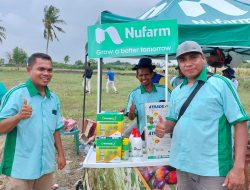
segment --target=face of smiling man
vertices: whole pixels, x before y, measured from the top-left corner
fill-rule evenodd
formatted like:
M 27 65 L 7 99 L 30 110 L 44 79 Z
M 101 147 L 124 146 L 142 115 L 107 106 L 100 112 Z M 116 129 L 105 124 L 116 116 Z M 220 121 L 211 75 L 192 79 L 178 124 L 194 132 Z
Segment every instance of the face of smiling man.
M 53 75 L 53 70 L 51 61 L 44 59 L 40 58 L 36 58 L 35 62 L 32 66 L 28 66 L 27 69 L 27 71 L 29 75 L 31 80 L 35 86 L 38 90 L 40 92 L 44 92 L 44 87 L 47 86 L 51 79 Z
M 141 68 L 137 70 L 137 74 L 136 76 L 137 78 L 140 82 L 142 86 L 146 88 L 152 86 L 152 82 L 151 82 L 153 75 L 153 73 L 149 71 L 151 70 L 147 68 Z
M 205 58 L 203 54 L 195 52 L 191 52 L 182 55 L 178 57 L 178 64 L 180 68 L 181 71 L 191 84 L 195 81 L 198 76 L 203 69 L 206 61 L 205 62 Z

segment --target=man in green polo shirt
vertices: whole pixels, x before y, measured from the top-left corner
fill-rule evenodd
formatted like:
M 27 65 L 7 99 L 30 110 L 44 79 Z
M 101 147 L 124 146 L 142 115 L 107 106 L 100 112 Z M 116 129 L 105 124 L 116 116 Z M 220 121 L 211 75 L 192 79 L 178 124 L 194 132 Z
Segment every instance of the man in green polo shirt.
M 186 77 L 181 85 L 177 86 L 172 92 L 166 122 L 159 122 L 156 129 L 157 136 L 162 137 L 165 132 L 173 132 L 173 136 L 171 144 L 171 150 L 169 164 L 177 169 L 178 190 L 199 190 L 203 189 L 210 190 L 244 190 L 244 174 L 245 160 L 248 138 L 248 132 L 246 123 L 249 118 L 243 108 L 238 95 L 231 81 L 220 75 L 215 74 L 209 78 L 207 77 L 206 59 L 199 44 L 193 41 L 186 41 L 178 46 L 176 55 L 179 67 L 182 72 Z M 182 106 L 194 89 L 199 83 L 204 83 L 192 100 L 183 115 L 179 117 L 179 113 Z M 233 163 L 232 141 L 231 126 L 234 126 L 235 135 L 234 142 L 235 151 Z
M 59 169 L 63 169 L 66 164 L 65 158 L 60 136 L 60 129 L 63 128 L 63 123 L 60 112 L 60 105 L 58 97 L 48 88 L 53 73 L 51 57 L 46 54 L 40 53 L 34 53 L 28 60 L 27 71 L 29 75 L 29 78 L 26 82 L 15 87 L 10 90 L 4 95 L 0 109 L 0 133 L 7 134 L 6 140 L 0 172 L 9 177 L 9 183 L 7 186 L 7 190 L 26 190 L 30 189 L 35 190 L 49 190 L 53 183 L 53 173 L 55 169 L 55 148 L 58 153 L 57 164 Z
M 125 113 L 128 117 L 131 120 L 135 120 L 133 119 L 137 118 L 137 125 L 136 125 L 141 134 L 142 134 L 145 128 L 146 124 L 146 120 L 145 107 L 144 108 L 145 103 L 150 103 L 154 102 L 165 101 L 165 86 L 160 85 L 152 82 L 153 72 L 154 68 L 155 70 L 155 65 L 152 65 L 152 60 L 149 58 L 141 58 L 138 64 L 134 66 L 133 70 L 136 70 L 136 78 L 140 81 L 140 85 L 131 92 L 128 97 L 128 101 Z M 128 130 L 132 130 L 131 126 L 129 129 L 125 131 L 125 134 L 129 133 Z M 168 91 L 168 97 L 170 97 L 170 91 Z

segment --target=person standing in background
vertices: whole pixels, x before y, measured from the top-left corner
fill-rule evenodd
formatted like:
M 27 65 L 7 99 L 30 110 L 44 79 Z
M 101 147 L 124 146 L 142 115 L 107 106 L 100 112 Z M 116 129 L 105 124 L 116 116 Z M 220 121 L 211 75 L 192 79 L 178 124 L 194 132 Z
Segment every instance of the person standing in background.
M 238 82 L 235 78 L 235 74 L 234 76 L 235 72 L 235 70 L 233 68 L 229 67 L 225 69 L 222 71 L 223 76 L 224 76 L 230 80 L 231 80 L 237 90 L 238 87 Z
M 91 92 L 91 80 L 93 72 L 93 68 L 92 70 L 90 63 L 88 62 L 86 67 L 85 70 L 84 74 L 83 75 L 83 82 L 82 84 L 84 89 L 84 77 L 86 77 L 86 90 L 85 92 L 90 94 Z
M 107 68 L 108 72 L 107 70 L 106 76 L 107 80 L 106 85 L 106 92 L 109 93 L 109 87 L 111 87 L 117 95 L 117 92 L 118 94 L 116 87 L 115 88 L 115 83 L 114 79 L 115 77 L 115 73 L 110 69 L 112 68 Z
M 178 65 L 175 69 L 178 71 L 178 74 L 175 76 L 171 78 L 170 82 L 173 87 L 174 88 L 175 88 L 183 82 L 185 77 L 179 67 Z

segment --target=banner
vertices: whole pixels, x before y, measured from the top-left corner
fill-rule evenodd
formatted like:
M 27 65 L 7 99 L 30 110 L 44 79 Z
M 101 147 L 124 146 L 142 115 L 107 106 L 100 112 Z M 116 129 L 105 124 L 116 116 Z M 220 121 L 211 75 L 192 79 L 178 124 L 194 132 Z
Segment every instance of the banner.
M 108 24 L 89 26 L 88 29 L 88 56 L 91 58 L 118 57 L 123 57 L 143 55 L 164 54 L 175 53 L 178 45 L 178 29 L 176 20 L 156 20 L 154 21 L 148 21 L 130 22 L 114 24 Z

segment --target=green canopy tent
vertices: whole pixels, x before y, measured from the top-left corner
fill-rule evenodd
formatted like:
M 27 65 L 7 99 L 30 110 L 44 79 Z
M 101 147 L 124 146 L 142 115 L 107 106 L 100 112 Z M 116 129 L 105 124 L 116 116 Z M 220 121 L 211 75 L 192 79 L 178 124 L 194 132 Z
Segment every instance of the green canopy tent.
M 179 42 L 180 43 L 187 40 L 192 40 L 197 42 L 202 45 L 205 52 L 211 50 L 211 47 L 221 47 L 226 51 L 233 50 L 239 53 L 250 56 L 250 1 L 246 0 L 244 2 L 235 0 L 205 0 L 197 1 L 175 0 L 163 0 L 140 16 L 136 18 L 132 18 L 120 16 L 107 11 L 102 11 L 99 20 L 99 24 L 109 23 L 128 22 L 142 20 L 156 20 L 177 19 L 178 24 Z M 249 4 L 245 3 L 248 1 Z
M 156 5 L 137 18 L 132 18 L 119 15 L 106 11 L 101 12 L 100 18 L 96 24 L 130 22 L 144 20 L 162 20 L 177 19 L 178 27 L 179 43 L 188 40 L 192 40 L 197 42 L 202 46 L 204 53 L 209 53 L 216 47 L 221 47 L 227 56 L 231 51 L 244 55 L 247 60 L 250 55 L 250 0 L 202 0 L 198 1 L 176 0 L 163 0 Z M 98 110 L 100 111 L 101 101 L 100 103 L 101 91 L 98 94 L 98 101 L 99 106 Z M 98 75 L 101 79 L 102 74 L 101 71 L 101 63 L 98 71 Z M 156 55 L 148 57 L 162 57 L 166 55 Z

